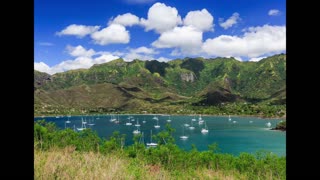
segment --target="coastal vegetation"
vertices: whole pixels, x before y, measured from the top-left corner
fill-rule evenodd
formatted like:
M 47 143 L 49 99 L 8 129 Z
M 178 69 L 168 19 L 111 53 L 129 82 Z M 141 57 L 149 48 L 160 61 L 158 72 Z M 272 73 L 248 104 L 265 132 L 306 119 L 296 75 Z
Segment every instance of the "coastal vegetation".
M 34 154 L 35 152 L 34 169 L 35 179 L 143 179 L 250 179 L 286 179 L 286 157 L 280 157 L 269 152 L 260 151 L 255 154 L 242 153 L 238 156 L 220 153 L 218 144 L 214 143 L 208 146 L 208 150 L 199 152 L 194 144 L 189 152 L 179 148 L 176 144 L 172 134 L 175 130 L 167 123 L 166 129 L 157 134 L 153 135 L 153 139 L 158 143 L 158 147 L 148 148 L 140 141 L 141 136 L 134 136 L 133 145 L 124 145 L 126 136 L 116 131 L 112 136 L 107 139 L 100 138 L 97 134 L 89 128 L 80 132 L 76 132 L 68 128 L 62 130 L 57 128 L 54 123 L 41 120 L 34 122 Z
M 282 121 L 278 123 L 275 128 L 271 129 L 273 130 L 277 130 L 286 131 L 286 121 Z

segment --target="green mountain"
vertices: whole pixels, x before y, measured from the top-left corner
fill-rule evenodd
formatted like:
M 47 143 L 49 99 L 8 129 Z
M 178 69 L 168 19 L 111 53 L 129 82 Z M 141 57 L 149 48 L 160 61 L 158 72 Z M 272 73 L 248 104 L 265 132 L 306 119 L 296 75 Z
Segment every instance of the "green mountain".
M 241 114 L 253 115 L 257 114 L 270 117 L 277 116 L 285 116 L 286 94 L 286 54 L 279 54 L 264 59 L 258 62 L 241 62 L 232 58 L 216 58 L 212 59 L 196 58 L 190 58 L 178 59 L 167 62 L 133 60 L 132 62 L 125 62 L 122 58 L 103 64 L 95 65 L 88 69 L 78 69 L 52 75 L 34 71 L 34 103 L 35 115 L 94 113 L 108 113 L 112 112 L 139 113 L 146 111 L 150 113 L 174 113 Z

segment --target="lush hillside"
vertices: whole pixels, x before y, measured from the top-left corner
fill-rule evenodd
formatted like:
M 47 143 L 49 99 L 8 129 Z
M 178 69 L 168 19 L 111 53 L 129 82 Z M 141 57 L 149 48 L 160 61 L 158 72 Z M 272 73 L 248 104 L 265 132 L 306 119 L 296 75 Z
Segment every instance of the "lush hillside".
M 145 111 L 152 113 L 193 113 L 222 114 L 227 113 L 252 115 L 256 114 L 269 117 L 280 116 L 285 116 L 286 92 L 286 55 L 282 54 L 269 57 L 257 62 L 241 62 L 232 58 L 216 58 L 212 59 L 192 58 L 178 59 L 166 62 L 136 60 L 129 62 L 119 59 L 103 64 L 95 65 L 88 69 L 82 69 L 69 71 L 52 75 L 35 71 L 34 75 L 35 81 L 35 115 L 91 113 L 106 113 L 114 111 L 134 113 Z M 248 108 L 238 109 L 244 106 Z

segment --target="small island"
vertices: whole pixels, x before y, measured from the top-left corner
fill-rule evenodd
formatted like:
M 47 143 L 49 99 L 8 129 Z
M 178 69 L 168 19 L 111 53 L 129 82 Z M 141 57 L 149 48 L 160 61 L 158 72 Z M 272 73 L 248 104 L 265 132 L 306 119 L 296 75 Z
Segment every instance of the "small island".
M 271 130 L 275 130 L 286 131 L 286 121 L 282 121 L 276 125 L 276 127 L 271 129 Z

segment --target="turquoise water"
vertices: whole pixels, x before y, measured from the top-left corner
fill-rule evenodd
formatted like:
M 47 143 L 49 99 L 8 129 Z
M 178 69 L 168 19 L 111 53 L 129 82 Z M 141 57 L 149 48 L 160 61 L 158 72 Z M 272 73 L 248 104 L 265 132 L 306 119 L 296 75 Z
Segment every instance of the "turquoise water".
M 281 156 L 286 156 L 286 132 L 268 130 L 273 127 L 281 120 L 256 118 L 250 117 L 232 117 L 231 121 L 228 121 L 228 117 L 216 116 L 203 116 L 202 118 L 206 123 L 209 130 L 208 134 L 202 134 L 201 129 L 206 125 L 198 125 L 198 116 L 196 117 L 197 121 L 193 123 L 195 129 L 191 130 L 187 127 L 183 127 L 185 123 L 191 124 L 191 120 L 195 116 L 171 116 L 171 126 L 176 129 L 174 136 L 177 145 L 182 148 L 187 150 L 191 149 L 192 144 L 196 145 L 198 150 L 207 150 L 208 145 L 217 142 L 222 153 L 230 153 L 235 155 L 239 155 L 242 152 L 254 153 L 258 151 L 263 150 L 271 152 Z M 136 128 L 134 125 L 138 118 L 140 126 L 140 130 L 144 133 L 144 142 L 146 143 L 150 141 L 150 130 L 155 134 L 165 129 L 165 125 L 167 123 L 168 116 L 158 116 L 160 128 L 159 129 L 153 128 L 157 123 L 157 121 L 153 119 L 154 115 L 131 115 L 135 120 L 136 121 L 131 121 L 133 126 L 127 126 L 124 124 L 130 120 L 127 119 L 129 115 L 119 115 L 120 123 L 116 125 L 114 122 L 110 122 L 111 116 L 107 115 L 102 116 L 72 116 L 68 119 L 72 122 L 66 126 L 73 129 L 74 125 L 77 129 L 81 127 L 81 117 L 87 120 L 87 122 L 92 121 L 96 124 L 93 127 L 87 126 L 98 132 L 98 136 L 107 138 L 111 136 L 113 131 L 118 131 L 122 134 L 126 134 L 126 144 L 132 144 L 133 132 Z M 35 120 L 42 119 L 49 121 L 55 122 L 59 128 L 65 128 L 65 121 L 69 118 L 65 116 L 59 118 L 53 117 L 35 118 Z M 181 140 L 179 136 L 183 135 L 183 130 L 185 135 L 190 137 L 185 140 Z M 271 126 L 269 129 L 266 125 L 267 122 L 271 122 Z M 145 119 L 146 123 L 141 122 Z M 232 121 L 237 121 L 236 124 Z

